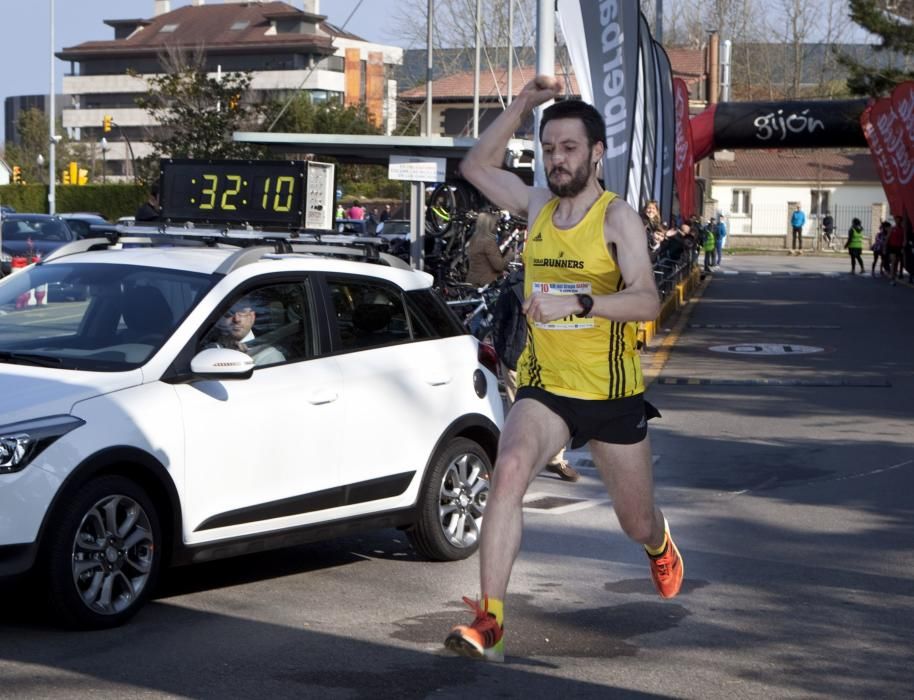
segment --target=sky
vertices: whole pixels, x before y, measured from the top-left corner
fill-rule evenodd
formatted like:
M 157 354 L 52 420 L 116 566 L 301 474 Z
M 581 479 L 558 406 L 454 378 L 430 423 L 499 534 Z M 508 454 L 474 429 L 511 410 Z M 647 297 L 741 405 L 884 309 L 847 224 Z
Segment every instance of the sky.
M 0 108 L 6 97 L 16 95 L 47 94 L 50 82 L 50 0 L 0 0 Z M 55 0 L 55 52 L 87 41 L 113 39 L 114 29 L 102 22 L 107 19 L 123 19 L 146 18 L 153 16 L 154 0 Z M 334 24 L 341 27 L 355 10 L 345 29 L 368 40 L 401 46 L 393 17 L 397 0 L 322 0 L 318 9 Z M 55 59 L 57 94 L 60 94 L 63 73 L 70 68 L 68 63 Z M 172 9 L 190 4 L 190 0 L 171 0 Z M 4 123 L 0 118 L 0 143 L 5 142 Z M 301 0 L 284 0 L 295 7 L 303 7 Z M 222 0 L 207 0 L 208 4 L 219 4 Z

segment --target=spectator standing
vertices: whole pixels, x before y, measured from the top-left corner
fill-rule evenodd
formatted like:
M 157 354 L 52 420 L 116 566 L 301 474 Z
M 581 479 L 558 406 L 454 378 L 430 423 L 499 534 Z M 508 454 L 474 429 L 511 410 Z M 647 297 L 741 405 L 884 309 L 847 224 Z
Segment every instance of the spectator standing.
M 720 267 L 722 260 L 722 250 L 728 233 L 727 228 L 722 216 L 719 213 L 716 226 L 714 229 L 715 239 L 715 266 Z
M 875 277 L 875 270 L 877 263 L 880 263 L 880 274 L 887 266 L 886 245 L 889 231 L 891 227 L 890 222 L 883 221 L 880 225 L 879 230 L 871 247 L 873 254 L 873 260 L 871 270 L 871 275 Z
M 848 231 L 848 237 L 845 246 L 850 255 L 852 267 L 851 274 L 855 274 L 857 262 L 860 266 L 860 273 L 864 274 L 864 265 L 862 257 L 863 242 L 864 236 L 862 225 L 860 219 L 854 218 L 851 226 Z
M 714 232 L 713 220 L 708 226 L 703 229 L 701 243 L 704 254 L 704 272 L 711 272 L 714 261 L 716 258 L 716 238 Z
M 363 220 L 365 217 L 365 209 L 360 206 L 360 202 L 358 200 L 354 200 L 351 206 L 347 212 L 347 218 L 357 220 Z
M 526 345 L 527 333 L 527 320 L 523 313 L 524 273 L 521 269 L 511 273 L 507 284 L 503 288 L 495 304 L 493 323 L 493 343 L 498 356 L 505 388 L 508 408 L 514 403 L 517 389 L 517 377 L 516 372 L 517 362 Z M 546 466 L 545 470 L 557 474 L 562 480 L 574 482 L 580 478 L 579 474 L 564 458 L 564 446 Z
M 498 279 L 505 270 L 513 252 L 510 248 L 503 253 L 500 248 L 497 236 L 497 215 L 487 212 L 482 212 L 477 216 L 474 233 L 468 244 L 468 270 L 466 282 L 475 286 L 480 287 L 491 283 Z
M 825 244 L 830 248 L 834 239 L 834 219 L 829 210 L 826 210 L 824 218 L 822 220 L 822 227 Z
M 801 207 L 801 205 L 797 204 L 794 211 L 791 216 L 792 240 L 792 249 L 802 251 L 802 240 L 803 228 L 806 222 L 806 216 Z
M 339 220 L 346 218 L 347 212 L 346 214 L 346 209 L 341 205 L 343 204 L 338 204 L 335 213 L 335 219 Z
M 888 235 L 886 243 L 886 251 L 888 255 L 890 268 L 889 272 L 892 286 L 897 282 L 895 281 L 903 276 L 902 268 L 901 270 L 905 239 L 904 230 L 901 217 L 896 215 L 894 218 L 895 224 L 891 228 Z
M 160 216 L 159 201 L 159 190 L 158 185 L 154 184 L 150 187 L 147 199 L 136 211 L 134 217 L 136 222 L 151 222 L 158 221 Z
M 383 211 L 380 214 L 379 223 L 384 223 L 391 218 L 391 204 L 386 204 Z

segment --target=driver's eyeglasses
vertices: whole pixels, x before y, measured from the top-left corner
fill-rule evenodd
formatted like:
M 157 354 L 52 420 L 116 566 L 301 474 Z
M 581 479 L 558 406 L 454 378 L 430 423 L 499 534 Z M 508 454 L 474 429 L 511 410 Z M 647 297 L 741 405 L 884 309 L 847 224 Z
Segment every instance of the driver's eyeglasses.
M 245 306 L 246 307 L 242 307 L 232 308 L 225 312 L 224 317 L 226 318 L 230 318 L 236 315 L 250 315 L 254 313 L 253 308 Z

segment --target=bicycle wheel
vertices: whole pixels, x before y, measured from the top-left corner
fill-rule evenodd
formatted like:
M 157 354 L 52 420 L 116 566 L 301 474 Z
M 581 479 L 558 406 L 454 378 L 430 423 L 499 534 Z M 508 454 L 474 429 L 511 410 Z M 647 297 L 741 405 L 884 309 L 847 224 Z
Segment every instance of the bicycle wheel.
M 476 201 L 474 190 L 468 183 L 457 181 L 449 181 L 440 184 L 435 188 L 429 198 L 426 213 L 426 232 L 429 236 L 438 237 L 447 234 L 458 220 L 467 212 L 475 209 Z

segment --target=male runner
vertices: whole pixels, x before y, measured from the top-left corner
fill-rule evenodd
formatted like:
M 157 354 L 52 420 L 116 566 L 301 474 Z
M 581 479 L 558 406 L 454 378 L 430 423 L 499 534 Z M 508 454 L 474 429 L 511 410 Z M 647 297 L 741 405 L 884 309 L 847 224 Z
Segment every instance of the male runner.
M 480 545 L 481 600 L 463 599 L 477 614 L 471 624 L 455 626 L 445 641 L 446 647 L 460 654 L 500 661 L 504 659 L 504 602 L 511 570 L 520 548 L 522 529 L 522 500 L 529 484 L 552 456 L 571 439 L 573 448 L 587 443 L 625 534 L 646 548 L 655 585 L 663 598 L 675 597 L 681 586 L 684 566 L 661 511 L 654 505 L 651 452 L 646 430 L 648 418 L 660 415 L 643 398 L 644 387 L 636 345 L 637 321 L 657 318 L 659 301 L 639 215 L 623 201 L 601 187 L 596 175 L 605 147 L 605 124 L 597 109 L 578 100 L 559 102 L 544 111 L 539 132 L 549 189 L 528 187 L 515 175 L 501 168 L 507 142 L 535 107 L 557 96 L 561 84 L 553 77 L 537 76 L 487 129 L 461 164 L 462 174 L 497 206 L 533 221 L 525 248 L 525 312 L 528 323 L 528 342 L 518 364 L 518 394 L 502 432 Z

